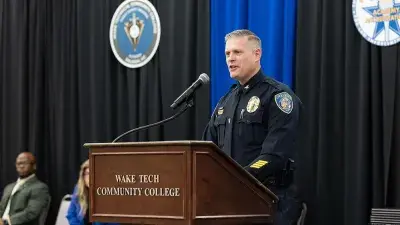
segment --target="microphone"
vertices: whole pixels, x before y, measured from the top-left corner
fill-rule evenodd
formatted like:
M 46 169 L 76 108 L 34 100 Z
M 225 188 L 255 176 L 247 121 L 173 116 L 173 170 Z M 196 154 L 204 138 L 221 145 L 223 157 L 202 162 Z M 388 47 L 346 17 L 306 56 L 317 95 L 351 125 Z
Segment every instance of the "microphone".
M 203 85 L 209 83 L 209 77 L 207 74 L 203 73 L 202 73 L 196 81 L 187 89 L 176 99 L 170 107 L 174 109 L 176 108 L 192 96 L 197 89 Z

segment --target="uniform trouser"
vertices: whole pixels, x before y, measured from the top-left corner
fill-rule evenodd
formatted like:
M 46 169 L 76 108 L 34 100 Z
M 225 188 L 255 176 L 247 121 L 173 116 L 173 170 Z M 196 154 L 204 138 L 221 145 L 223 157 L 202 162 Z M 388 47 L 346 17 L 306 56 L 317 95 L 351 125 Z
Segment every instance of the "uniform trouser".
M 275 216 L 275 219 L 273 225 L 296 225 L 299 218 L 300 218 L 302 209 L 302 202 L 298 200 L 295 196 L 297 196 L 296 192 L 296 186 L 292 185 L 283 189 L 275 187 L 268 187 L 279 199 Z
M 279 198 L 278 207 L 276 214 L 274 225 L 296 225 L 298 220 L 300 217 L 302 208 L 302 204 L 296 199 L 292 197 L 286 193 L 281 193 L 283 194 L 276 194 Z

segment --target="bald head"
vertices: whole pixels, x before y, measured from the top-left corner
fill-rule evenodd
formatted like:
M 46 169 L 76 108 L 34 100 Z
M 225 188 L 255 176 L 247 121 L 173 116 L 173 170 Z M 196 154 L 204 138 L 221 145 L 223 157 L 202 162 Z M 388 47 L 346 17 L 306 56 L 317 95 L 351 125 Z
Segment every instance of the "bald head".
M 35 164 L 36 164 L 36 159 L 34 155 L 30 152 L 23 152 L 19 154 L 18 157 L 26 158 L 30 163 Z
M 24 178 L 29 176 L 35 172 L 36 168 L 36 160 L 33 154 L 29 152 L 23 152 L 19 154 L 16 160 L 16 168 L 20 178 Z

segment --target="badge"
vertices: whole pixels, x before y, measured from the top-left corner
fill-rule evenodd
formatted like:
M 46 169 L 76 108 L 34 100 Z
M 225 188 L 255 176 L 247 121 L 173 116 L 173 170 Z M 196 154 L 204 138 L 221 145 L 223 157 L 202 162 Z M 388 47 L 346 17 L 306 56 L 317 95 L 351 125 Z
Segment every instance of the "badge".
M 286 92 L 281 92 L 283 93 L 276 94 L 275 97 L 275 101 L 279 109 L 285 113 L 289 114 L 292 112 L 293 106 L 293 101 L 291 95 L 290 95 Z
M 253 98 L 252 96 L 248 102 L 246 109 L 247 109 L 247 112 L 252 113 L 254 112 L 259 108 L 260 104 L 260 100 L 257 96 L 253 96 Z
M 150 61 L 156 52 L 159 45 L 161 34 L 160 21 L 159 16 L 157 11 L 151 2 L 147 0 L 125 0 L 119 5 L 112 18 L 109 31 L 110 45 L 115 56 L 120 63 L 129 68 L 135 68 L 142 67 Z
M 220 107 L 217 112 L 218 115 L 222 115 L 224 111 L 224 108 L 222 107 Z

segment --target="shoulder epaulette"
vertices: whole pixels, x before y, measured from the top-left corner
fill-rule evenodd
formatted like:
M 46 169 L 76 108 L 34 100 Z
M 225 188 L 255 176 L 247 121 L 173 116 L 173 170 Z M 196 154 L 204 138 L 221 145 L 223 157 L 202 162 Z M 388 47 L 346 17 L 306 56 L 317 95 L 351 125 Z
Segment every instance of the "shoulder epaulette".
M 218 102 L 215 108 L 214 107 L 213 115 L 215 114 L 217 107 L 218 109 L 219 104 L 223 102 L 224 100 L 225 102 L 226 97 L 230 95 L 232 91 L 234 91 L 238 86 L 238 84 L 236 83 L 232 85 L 230 86 L 232 87 L 230 87 L 228 92 L 218 100 Z
M 231 94 L 237 87 L 238 89 L 238 84 L 233 84 L 229 89 L 229 91 L 218 101 L 222 101 L 226 99 L 225 98 Z
M 281 82 L 276 80 L 269 77 L 265 77 L 267 78 L 263 81 L 266 83 L 270 84 L 271 86 L 275 88 L 275 91 L 280 92 L 286 92 L 293 96 L 294 95 L 295 95 L 291 88 L 289 87 L 285 84 Z
M 265 78 L 263 82 L 266 83 L 270 84 L 271 85 L 276 88 L 279 88 L 279 83 L 277 81 L 266 76 L 265 77 Z
M 236 88 L 238 85 L 236 82 L 235 84 L 231 85 L 230 89 L 228 90 L 230 91 Z

